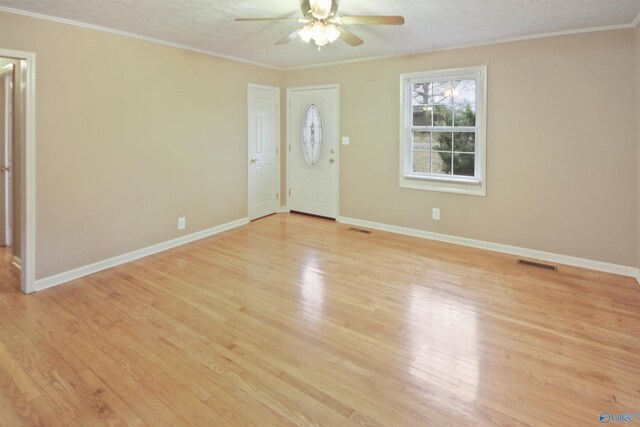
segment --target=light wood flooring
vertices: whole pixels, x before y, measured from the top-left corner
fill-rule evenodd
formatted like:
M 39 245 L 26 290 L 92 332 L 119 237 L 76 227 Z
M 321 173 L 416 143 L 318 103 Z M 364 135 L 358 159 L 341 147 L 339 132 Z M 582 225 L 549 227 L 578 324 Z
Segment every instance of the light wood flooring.
M 235 426 L 442 426 L 497 425 L 566 426 L 599 425 L 600 413 L 640 412 L 640 287 L 633 279 L 565 267 L 556 273 L 516 264 L 515 257 L 375 231 L 365 235 L 329 220 L 281 213 L 254 222 L 249 225 L 29 296 L 19 294 L 18 276 L 3 252 L 0 256 L 0 426 L 60 425 Z

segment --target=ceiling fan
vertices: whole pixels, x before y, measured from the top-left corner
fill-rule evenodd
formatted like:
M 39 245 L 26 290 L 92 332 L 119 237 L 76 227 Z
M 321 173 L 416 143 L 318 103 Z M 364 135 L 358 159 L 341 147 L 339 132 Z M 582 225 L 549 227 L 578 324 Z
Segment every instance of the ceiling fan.
M 340 38 L 352 47 L 360 45 L 365 42 L 343 26 L 346 25 L 402 25 L 405 21 L 403 16 L 337 16 L 338 0 L 300 0 L 300 6 L 304 18 L 238 18 L 234 21 L 295 21 L 304 25 L 276 42 L 275 45 L 282 45 L 299 38 L 308 43 L 312 40 L 319 49 L 324 46 L 335 41 Z

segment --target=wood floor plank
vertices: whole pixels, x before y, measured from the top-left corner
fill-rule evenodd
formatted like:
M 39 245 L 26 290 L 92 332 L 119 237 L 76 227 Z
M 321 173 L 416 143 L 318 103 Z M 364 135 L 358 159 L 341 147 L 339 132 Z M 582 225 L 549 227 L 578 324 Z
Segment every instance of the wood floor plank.
M 28 297 L 19 293 L 19 276 L 6 251 L 0 250 L 0 425 L 128 425 L 133 426 L 232 425 L 420 426 L 437 424 L 517 426 L 598 425 L 598 414 L 640 411 L 640 287 L 633 279 L 563 266 L 556 273 L 519 265 L 512 256 L 375 231 L 367 235 L 332 221 L 292 214 L 279 214 L 256 221 L 249 225 L 139 260 Z
M 180 346 L 173 344 L 165 329 L 155 329 L 161 333 L 137 330 L 135 321 L 140 321 L 145 323 L 153 321 L 152 316 L 141 315 L 140 307 L 119 306 L 115 300 L 114 303 L 120 311 L 115 314 L 122 320 L 107 335 L 96 329 L 91 332 L 99 334 L 116 345 L 119 359 L 126 359 L 130 369 L 135 369 L 139 373 L 143 371 L 142 365 L 151 365 L 156 372 L 161 371 L 172 378 L 173 383 L 179 382 L 181 386 L 186 386 L 194 396 L 204 402 L 219 424 L 228 418 L 231 425 L 237 425 L 233 418 L 237 415 L 232 410 L 248 406 L 246 400 L 240 391 L 229 387 L 223 387 L 220 381 L 213 381 L 209 378 L 212 373 L 208 366 L 196 364 L 192 354 L 183 349 L 184 343 Z M 253 407 L 244 415 L 257 423 L 269 421 L 282 424 L 283 420 L 276 418 L 267 408 Z M 99 310 L 100 306 L 90 298 L 80 301 L 85 309 Z M 136 348 L 129 348 L 127 342 L 130 338 L 136 342 Z M 219 416 L 215 416 L 215 411 L 219 412 Z M 162 323 L 155 325 L 162 327 Z M 96 288 L 91 289 L 95 292 Z
M 31 406 L 14 381 L 12 377 L 3 366 L 0 366 L 0 409 L 0 426 L 39 425 L 40 422 L 37 416 L 32 410 Z
M 3 365 L 6 370 L 12 378 L 16 385 L 20 390 L 26 400 L 31 401 L 35 399 L 41 395 L 40 391 L 33 380 L 22 370 L 22 368 L 16 360 L 7 350 L 4 343 L 0 342 L 0 365 Z

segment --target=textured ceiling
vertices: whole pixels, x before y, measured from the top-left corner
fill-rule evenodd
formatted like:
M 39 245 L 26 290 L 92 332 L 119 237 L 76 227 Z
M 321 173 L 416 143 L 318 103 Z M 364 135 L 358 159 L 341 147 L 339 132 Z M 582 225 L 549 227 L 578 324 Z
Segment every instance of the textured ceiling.
M 359 47 L 351 47 L 339 40 L 320 51 L 298 40 L 285 46 L 274 46 L 274 42 L 295 29 L 298 24 L 289 22 L 234 22 L 235 17 L 250 17 L 277 16 L 300 17 L 299 0 L 4 0 L 0 0 L 2 6 L 73 20 L 135 34 L 281 68 L 287 68 L 363 58 L 417 52 L 493 41 L 492 40 L 616 25 L 629 25 L 640 14 L 640 0 L 341 0 L 339 15 L 381 14 L 403 15 L 407 20 L 405 26 L 351 26 L 351 30 L 366 41 Z

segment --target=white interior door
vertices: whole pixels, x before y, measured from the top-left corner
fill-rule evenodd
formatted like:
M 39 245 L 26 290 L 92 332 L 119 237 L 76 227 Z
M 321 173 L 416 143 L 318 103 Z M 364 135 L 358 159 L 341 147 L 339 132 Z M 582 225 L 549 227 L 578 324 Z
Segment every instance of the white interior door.
M 12 164 L 12 130 L 13 112 L 12 67 L 7 66 L 0 71 L 0 246 L 12 246 L 12 178 L 11 174 Z
M 339 90 L 338 85 L 306 88 L 288 89 L 288 157 L 288 204 L 289 210 L 337 219 L 339 209 L 338 181 L 339 177 L 338 157 L 339 119 Z M 312 118 L 316 114 L 313 110 L 317 111 L 319 118 Z
M 279 127 L 280 123 L 279 104 L 279 88 L 261 86 L 257 85 L 249 85 L 248 90 L 248 148 L 249 170 L 249 186 L 248 215 L 251 220 L 272 214 L 277 212 L 279 205 L 280 174 L 279 169 L 279 142 L 280 136 Z

